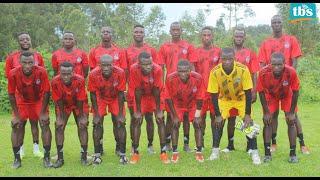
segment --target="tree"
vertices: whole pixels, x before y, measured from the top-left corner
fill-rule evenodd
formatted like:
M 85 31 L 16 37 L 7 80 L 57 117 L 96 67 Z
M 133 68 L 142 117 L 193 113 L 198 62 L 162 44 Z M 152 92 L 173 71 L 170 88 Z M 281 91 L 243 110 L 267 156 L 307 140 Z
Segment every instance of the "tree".
M 228 11 L 228 15 L 226 16 L 223 12 L 222 16 L 227 18 L 229 21 L 229 28 L 227 29 L 231 29 L 232 26 L 231 25 L 233 21 L 235 24 L 235 26 L 237 26 L 240 20 L 241 20 L 248 17 L 254 17 L 255 15 L 255 13 L 248 4 L 249 3 L 224 3 L 223 5 L 223 9 L 224 8 Z

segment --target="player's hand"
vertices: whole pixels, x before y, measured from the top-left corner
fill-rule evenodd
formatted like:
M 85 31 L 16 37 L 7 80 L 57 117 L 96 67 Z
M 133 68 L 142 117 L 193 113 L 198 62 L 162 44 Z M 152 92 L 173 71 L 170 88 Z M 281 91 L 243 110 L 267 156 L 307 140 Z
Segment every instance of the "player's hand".
M 270 124 L 271 126 L 272 118 L 272 117 L 270 113 L 264 113 L 263 116 L 263 120 L 264 124 L 269 126 Z
M 253 120 L 251 119 L 250 115 L 248 115 L 246 114 L 243 121 L 244 123 L 243 127 L 244 125 L 244 129 L 248 127 L 253 124 Z
M 257 98 L 257 92 L 256 91 L 252 91 L 252 102 L 251 100 L 252 104 L 256 102 Z
M 142 120 L 142 116 L 141 112 L 137 111 L 135 112 L 134 113 L 134 117 L 137 121 L 138 119 L 138 121 L 140 124 Z
M 292 125 L 295 123 L 296 119 L 295 113 L 288 113 L 287 115 L 286 113 L 286 117 L 287 119 L 289 124 Z
M 222 127 L 222 123 L 223 119 L 222 116 L 217 116 L 216 115 L 214 124 L 216 128 L 218 128 Z

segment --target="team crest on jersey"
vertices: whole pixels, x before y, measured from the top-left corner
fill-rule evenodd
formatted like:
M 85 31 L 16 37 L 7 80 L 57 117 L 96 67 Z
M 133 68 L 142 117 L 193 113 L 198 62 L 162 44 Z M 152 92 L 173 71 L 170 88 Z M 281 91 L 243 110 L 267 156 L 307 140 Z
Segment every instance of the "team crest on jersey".
M 284 45 L 285 48 L 289 48 L 290 47 L 290 43 L 286 41 Z
M 77 61 L 79 64 L 82 60 L 82 58 L 80 57 L 79 58 L 78 56 Z
M 182 51 L 183 54 L 187 54 L 188 50 L 187 52 L 187 49 L 184 48 Z
M 150 83 L 153 83 L 154 81 L 153 77 L 150 77 L 149 80 Z
M 216 55 L 213 59 L 213 62 L 217 62 L 218 61 L 218 57 Z
M 235 79 L 235 83 L 240 83 L 241 80 L 239 76 L 238 78 Z
M 118 85 L 118 81 L 114 81 L 113 84 L 114 87 Z
M 283 81 L 283 86 L 287 86 L 289 84 L 288 81 L 284 80 L 286 81 Z
M 197 87 L 193 87 L 192 91 L 193 93 L 197 92 Z
M 36 83 L 38 86 L 41 82 L 41 80 L 39 79 L 38 80 L 37 78 Z
M 119 59 L 119 55 L 117 54 L 118 53 L 114 54 L 114 60 L 118 60 Z
M 245 60 L 247 64 L 248 63 L 250 62 L 250 57 L 248 55 Z

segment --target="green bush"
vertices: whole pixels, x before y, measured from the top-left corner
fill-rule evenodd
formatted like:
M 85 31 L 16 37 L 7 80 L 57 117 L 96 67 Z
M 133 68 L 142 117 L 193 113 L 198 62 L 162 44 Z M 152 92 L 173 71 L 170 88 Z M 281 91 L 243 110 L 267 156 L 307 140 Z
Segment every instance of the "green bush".
M 7 79 L 6 79 L 4 74 L 5 74 L 4 68 L 5 66 L 5 62 L 0 62 L 0 112 L 8 112 L 12 109 L 11 108 L 8 96 L 7 89 Z

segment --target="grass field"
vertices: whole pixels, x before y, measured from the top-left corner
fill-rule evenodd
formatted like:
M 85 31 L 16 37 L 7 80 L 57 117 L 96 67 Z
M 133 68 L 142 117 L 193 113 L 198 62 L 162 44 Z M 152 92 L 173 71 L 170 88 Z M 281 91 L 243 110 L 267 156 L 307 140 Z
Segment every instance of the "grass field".
M 278 134 L 278 149 L 273 155 L 273 160 L 268 164 L 262 164 L 258 166 L 253 165 L 249 156 L 245 153 L 246 141 L 245 136 L 240 132 L 236 130 L 235 137 L 235 145 L 236 151 L 228 154 L 221 154 L 220 159 L 216 161 L 209 161 L 207 160 L 203 163 L 198 163 L 195 159 L 193 153 L 186 153 L 182 151 L 183 146 L 182 135 L 182 127 L 181 125 L 179 139 L 180 161 L 176 164 L 171 164 L 165 165 L 160 162 L 159 157 L 159 140 L 156 125 L 155 128 L 154 147 L 158 154 L 151 155 L 147 154 L 147 141 L 145 127 L 145 121 L 142 125 L 142 131 L 139 148 L 141 155 L 141 161 L 136 165 L 129 165 L 124 166 L 119 164 L 118 158 L 114 153 L 115 145 L 112 130 L 112 123 L 109 115 L 105 120 L 104 144 L 105 154 L 103 157 L 103 163 L 99 166 L 82 167 L 80 163 L 80 146 L 74 121 L 70 119 L 65 132 L 64 154 L 65 160 L 65 165 L 59 169 L 46 169 L 42 167 L 42 160 L 33 156 L 32 151 L 32 140 L 29 122 L 27 125 L 24 144 L 26 155 L 22 161 L 22 167 L 16 170 L 11 168 L 13 160 L 11 141 L 10 114 L 0 114 L 0 120 L 1 124 L 0 129 L 0 176 L 320 176 L 320 149 L 319 145 L 320 115 L 318 104 L 303 104 L 299 103 L 299 116 L 301 120 L 304 132 L 305 141 L 311 150 L 311 155 L 303 155 L 297 147 L 298 164 L 288 164 L 289 143 L 287 136 L 287 130 L 283 114 L 280 112 Z M 204 155 L 206 160 L 210 156 L 212 141 L 210 122 L 207 118 L 207 125 L 205 137 L 205 146 Z M 253 116 L 258 124 L 262 126 L 260 102 L 254 104 L 254 111 Z M 53 137 L 51 155 L 56 155 L 56 150 L 54 138 L 54 115 L 51 110 L 51 129 L 53 133 Z M 92 116 L 90 116 L 89 139 L 89 146 L 88 150 L 90 154 L 93 152 L 92 129 Z M 262 132 L 258 138 L 258 145 L 260 156 L 264 155 Z M 129 121 L 127 124 L 127 155 L 129 156 L 130 147 L 131 143 L 129 135 Z M 225 149 L 227 142 L 226 125 L 220 147 Z M 193 129 L 191 126 L 190 133 L 190 148 L 195 146 L 193 133 Z M 129 117 L 127 112 L 127 122 Z

